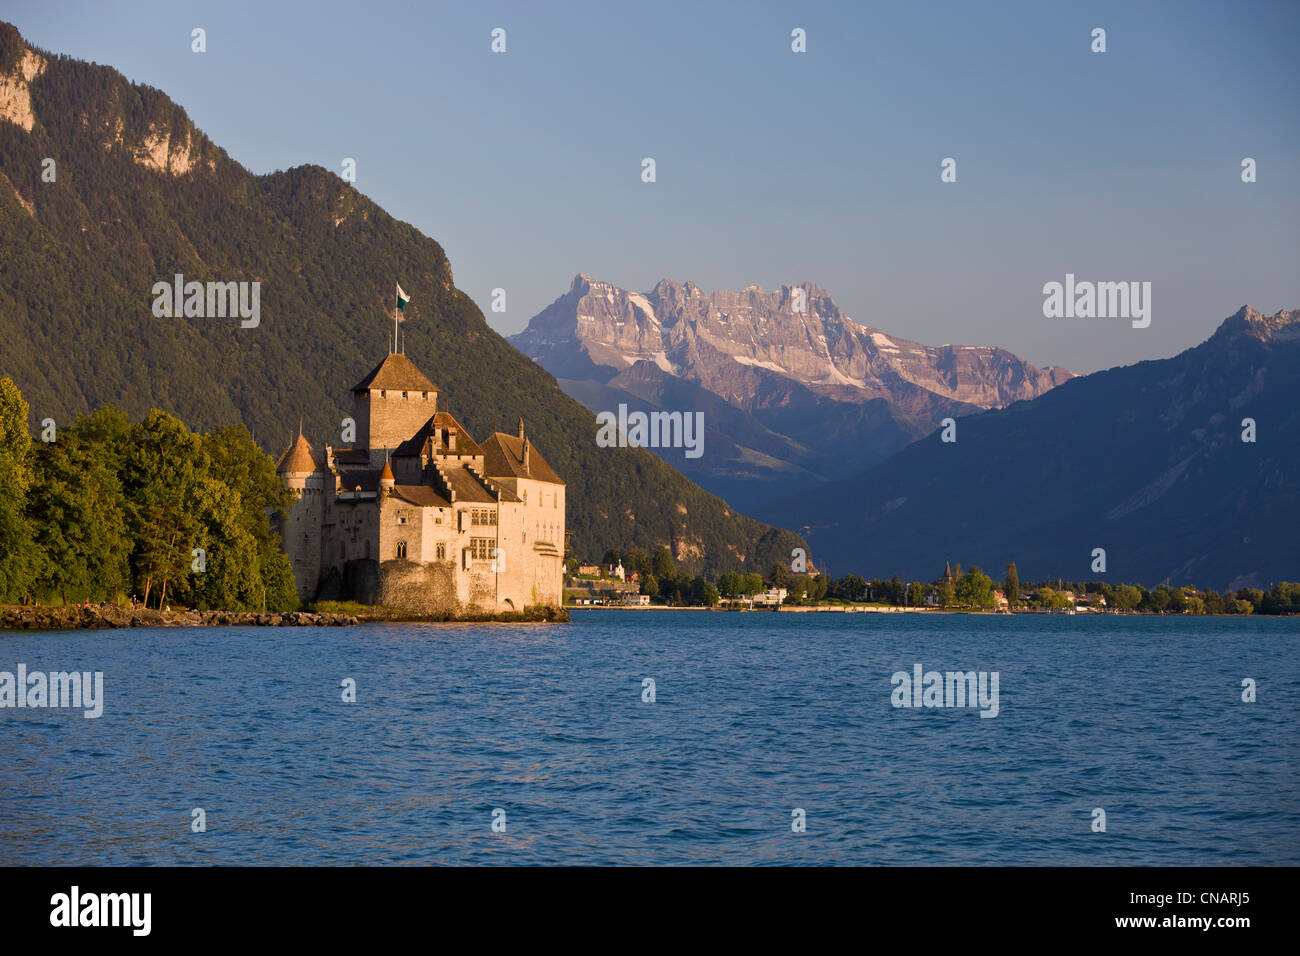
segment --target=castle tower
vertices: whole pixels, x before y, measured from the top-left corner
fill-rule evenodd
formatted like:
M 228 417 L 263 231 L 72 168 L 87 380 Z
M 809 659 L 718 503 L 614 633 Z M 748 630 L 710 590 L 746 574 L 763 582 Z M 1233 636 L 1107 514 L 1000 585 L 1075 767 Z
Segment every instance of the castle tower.
M 308 601 L 314 599 L 321 568 L 322 526 L 328 477 L 317 460 L 312 447 L 301 433 L 292 445 L 277 462 L 277 474 L 297 499 L 278 522 L 284 550 L 291 563 L 300 601 Z
M 436 414 L 438 389 L 404 354 L 391 353 L 353 388 L 353 417 L 356 423 L 357 447 L 368 450 L 371 468 L 379 469 L 396 448 L 413 435 Z

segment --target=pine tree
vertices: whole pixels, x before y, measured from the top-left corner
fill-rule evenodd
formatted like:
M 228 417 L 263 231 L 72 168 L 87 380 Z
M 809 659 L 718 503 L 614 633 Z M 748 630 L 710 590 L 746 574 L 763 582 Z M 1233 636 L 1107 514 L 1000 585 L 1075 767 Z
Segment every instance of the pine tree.
M 1019 596 L 1019 582 L 1017 569 L 1015 563 L 1013 562 L 1007 565 L 1004 586 L 1005 596 L 1008 602 L 1009 606 L 1013 606 L 1017 603 Z

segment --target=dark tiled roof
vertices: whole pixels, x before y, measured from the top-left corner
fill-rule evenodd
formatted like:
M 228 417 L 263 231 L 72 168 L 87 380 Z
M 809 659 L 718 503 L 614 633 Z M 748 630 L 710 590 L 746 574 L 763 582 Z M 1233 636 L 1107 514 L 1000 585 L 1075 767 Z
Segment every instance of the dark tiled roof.
M 419 457 L 427 441 L 433 437 L 437 430 L 456 434 L 456 447 L 453 454 L 465 456 L 481 456 L 484 452 L 467 430 L 448 412 L 438 412 L 411 437 L 401 443 L 393 452 L 394 457 Z M 439 454 L 448 454 L 447 442 L 444 438 Z
M 362 491 L 377 491 L 380 474 L 380 470 L 372 469 L 351 469 L 340 472 L 341 490 L 345 492 L 355 491 L 359 484 Z
M 495 492 L 499 493 L 501 501 L 507 503 L 519 503 L 522 499 L 513 492 L 508 489 L 492 478 L 484 478 L 484 480 Z
M 525 469 L 523 463 L 523 442 L 519 437 L 497 432 L 487 439 L 483 447 L 486 474 L 491 477 L 510 477 L 523 478 L 559 484 L 564 484 L 563 480 L 558 476 L 541 455 L 536 445 L 530 442 L 529 457 L 529 467 Z
M 334 453 L 335 462 L 341 465 L 368 465 L 370 459 L 367 451 L 360 449 L 336 449 Z
M 435 428 L 434 421 L 437 416 L 432 416 L 415 434 L 398 445 L 393 452 L 393 457 L 418 457 L 422 452 L 427 441 L 433 436 Z
M 423 374 L 409 358 L 402 354 L 391 353 L 353 388 L 353 392 L 377 389 L 420 391 L 439 391 L 435 385 Z
M 311 446 L 300 433 L 289 450 L 284 453 L 279 460 L 276 468 L 277 474 L 294 473 L 311 473 L 317 471 L 319 467 Z
M 441 462 L 438 472 L 444 477 L 455 501 L 478 503 L 496 503 L 496 495 L 487 489 L 481 480 L 469 470 L 466 465 L 452 462 Z
M 394 493 L 403 500 L 420 507 L 440 507 L 445 508 L 450 507 L 451 503 L 432 488 L 424 485 L 394 485 Z

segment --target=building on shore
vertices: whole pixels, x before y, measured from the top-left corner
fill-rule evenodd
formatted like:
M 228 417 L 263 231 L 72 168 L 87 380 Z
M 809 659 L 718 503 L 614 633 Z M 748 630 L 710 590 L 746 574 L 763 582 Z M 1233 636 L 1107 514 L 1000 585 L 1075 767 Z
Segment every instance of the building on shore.
M 301 433 L 277 463 L 277 473 L 297 499 L 277 522 L 302 601 L 351 600 L 433 614 L 519 611 L 528 606 L 562 605 L 565 532 L 565 485 L 527 435 L 522 417 L 516 434 L 494 433 L 480 445 L 448 411 L 438 409 L 439 390 L 404 353 L 392 352 L 351 390 L 356 441 L 349 447 L 324 446 L 319 454 Z

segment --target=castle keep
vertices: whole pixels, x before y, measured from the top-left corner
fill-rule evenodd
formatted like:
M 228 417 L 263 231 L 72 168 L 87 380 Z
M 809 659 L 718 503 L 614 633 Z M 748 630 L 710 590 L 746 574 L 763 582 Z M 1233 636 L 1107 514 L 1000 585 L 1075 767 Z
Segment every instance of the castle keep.
M 404 354 L 391 353 L 351 390 L 357 439 L 353 448 L 325 446 L 319 455 L 301 434 L 277 463 L 277 473 L 298 498 L 278 525 L 302 600 L 356 600 L 429 613 L 500 612 L 538 605 L 561 606 L 566 487 L 528 438 L 521 418 L 517 435 L 494 433 L 480 446 L 449 412 L 438 410 L 438 389 Z

